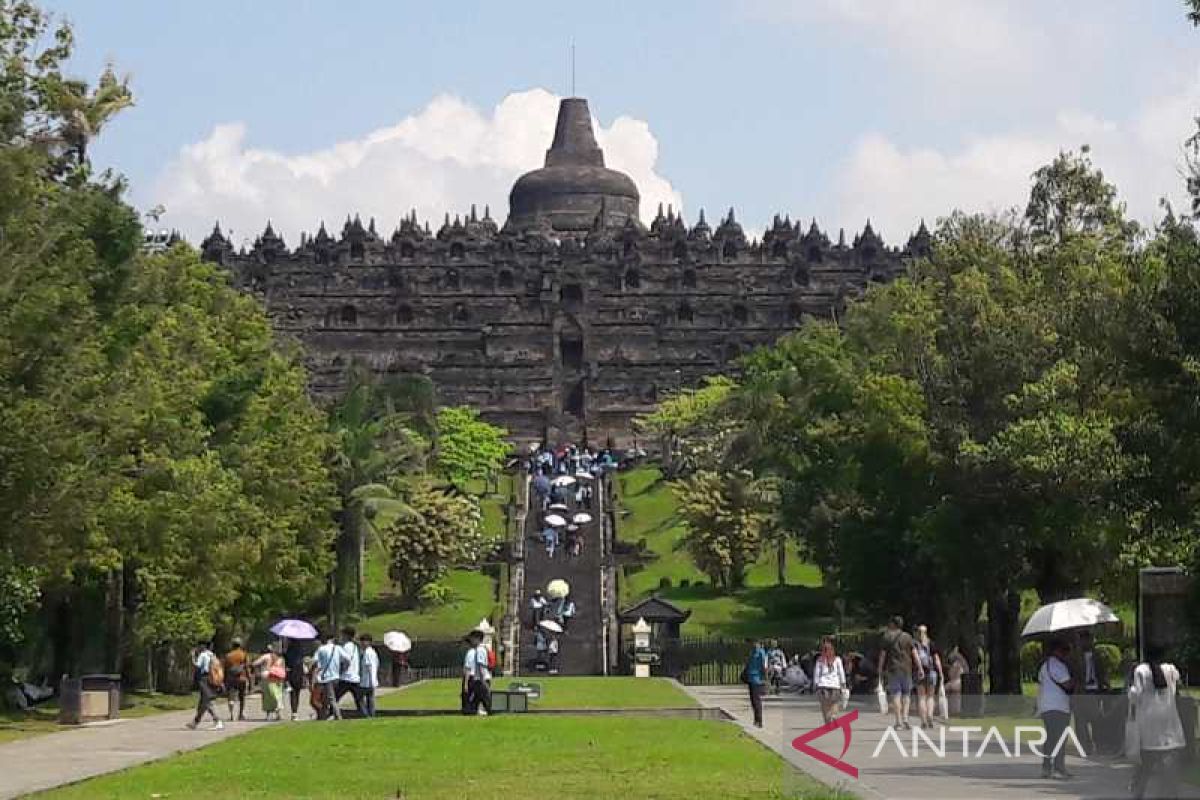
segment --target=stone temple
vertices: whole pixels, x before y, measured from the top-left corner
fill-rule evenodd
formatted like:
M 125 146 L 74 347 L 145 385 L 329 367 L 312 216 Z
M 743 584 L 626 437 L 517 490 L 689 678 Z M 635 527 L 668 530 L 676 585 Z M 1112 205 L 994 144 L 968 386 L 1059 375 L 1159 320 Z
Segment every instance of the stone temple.
M 835 243 L 813 223 L 806 227 L 777 215 L 759 242 L 749 242 L 732 209 L 712 227 L 702 211 L 690 228 L 673 209 L 660 209 L 648 229 L 639 220 L 639 192 L 629 176 L 606 167 L 585 99 L 571 98 L 561 101 L 554 137 L 542 167 L 520 177 L 511 189 L 508 220 L 500 227 L 487 209 L 446 220 L 435 233 L 412 214 L 403 218 L 388 239 L 380 235 L 373 220 L 348 219 L 336 238 L 323 225 L 290 250 L 269 224 L 249 251 L 237 252 L 217 226 L 201 245 L 203 256 L 228 268 L 235 284 L 264 301 L 277 332 L 302 342 L 317 397 L 334 397 L 344 386 L 349 366 L 358 361 L 381 375 L 416 372 L 431 377 L 444 404 L 471 404 L 519 438 L 568 437 L 600 443 L 630 441 L 633 418 L 673 391 L 731 367 L 730 362 L 756 346 L 772 342 L 810 317 L 831 318 L 871 282 L 887 281 L 903 271 L 906 260 L 929 252 L 930 236 L 923 224 L 902 249 L 886 246 L 869 224 L 848 243 L 840 232 Z

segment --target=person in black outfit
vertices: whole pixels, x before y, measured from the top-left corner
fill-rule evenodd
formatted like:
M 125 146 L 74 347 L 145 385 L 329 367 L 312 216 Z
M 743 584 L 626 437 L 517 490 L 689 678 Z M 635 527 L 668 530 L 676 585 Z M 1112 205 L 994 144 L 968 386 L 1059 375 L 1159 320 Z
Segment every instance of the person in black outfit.
M 284 661 L 287 672 L 287 683 L 290 690 L 289 694 L 292 720 L 298 719 L 298 714 L 301 690 L 305 687 L 305 677 L 304 660 L 307 654 L 307 649 L 301 641 L 292 639 L 285 639 Z

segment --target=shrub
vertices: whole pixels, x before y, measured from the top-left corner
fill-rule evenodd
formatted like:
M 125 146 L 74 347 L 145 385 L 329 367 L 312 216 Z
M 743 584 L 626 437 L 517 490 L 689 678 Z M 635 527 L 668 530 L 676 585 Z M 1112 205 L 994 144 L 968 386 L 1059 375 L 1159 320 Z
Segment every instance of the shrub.
M 1020 659 L 1022 678 L 1028 680 L 1036 680 L 1038 670 L 1043 659 L 1043 650 L 1041 642 L 1037 641 L 1029 641 L 1022 645 L 1020 653 Z
M 679 587 L 682 588 L 687 588 L 691 586 L 691 581 L 685 578 L 680 580 Z
M 422 586 L 417 595 L 417 599 L 421 606 L 428 607 L 436 607 L 445 605 L 451 598 L 451 591 L 449 587 L 440 581 L 433 581 Z
M 1119 676 L 1121 661 L 1121 651 L 1116 645 L 1109 643 L 1097 643 L 1094 648 L 1097 660 L 1101 669 L 1108 677 L 1109 681 L 1112 681 Z
M 661 576 L 658 585 L 658 589 L 668 589 L 672 588 L 672 582 L 669 576 Z

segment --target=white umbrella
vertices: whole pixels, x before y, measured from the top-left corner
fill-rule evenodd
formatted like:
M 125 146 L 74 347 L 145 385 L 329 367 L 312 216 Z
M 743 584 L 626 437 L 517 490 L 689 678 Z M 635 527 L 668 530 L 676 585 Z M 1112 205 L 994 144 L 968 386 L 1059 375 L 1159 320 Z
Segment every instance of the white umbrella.
M 546 594 L 553 599 L 565 598 L 570 592 L 569 584 L 564 579 L 556 579 L 549 582 L 546 588 Z
M 551 514 L 544 517 L 544 522 L 550 526 L 557 527 L 565 526 L 567 524 L 567 520 L 561 516 L 556 514 Z
M 594 518 L 589 514 L 584 512 L 579 512 L 572 517 L 572 521 L 579 525 L 590 523 Z
M 567 505 L 563 503 L 555 503 L 548 506 L 548 510 L 561 511 L 565 511 L 569 510 Z
M 1110 608 L 1101 602 L 1088 598 L 1077 598 L 1048 604 L 1037 609 L 1026 624 L 1022 632 L 1023 637 L 1033 636 L 1067 630 L 1088 627 L 1105 623 L 1119 622 L 1118 618 Z
M 483 618 L 480 622 L 475 628 L 475 629 L 486 635 L 494 633 L 494 629 L 487 618 Z
M 556 633 L 563 633 L 563 627 L 553 620 L 543 620 L 538 624 L 544 629 Z
M 556 486 L 569 486 L 576 483 L 576 479 L 569 475 L 561 475 L 553 479 L 552 484 Z
M 575 473 L 575 477 L 580 480 L 590 481 L 595 479 L 595 476 L 588 472 L 581 470 Z
M 396 631 L 391 631 L 384 634 L 384 643 L 387 648 L 393 651 L 401 653 L 409 652 L 412 647 L 412 643 L 408 636 L 402 632 Z

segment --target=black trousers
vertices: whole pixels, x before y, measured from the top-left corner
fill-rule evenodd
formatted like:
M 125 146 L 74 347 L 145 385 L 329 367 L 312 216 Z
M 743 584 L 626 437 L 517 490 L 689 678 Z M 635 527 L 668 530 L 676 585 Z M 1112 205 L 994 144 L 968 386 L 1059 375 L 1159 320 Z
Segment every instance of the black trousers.
M 468 678 L 465 713 L 476 714 L 481 705 L 490 715 L 491 707 L 490 686 L 483 680 L 476 678 Z
M 766 688 L 766 684 L 754 684 L 752 683 L 748 685 L 750 702 L 752 707 L 753 713 L 754 725 L 759 728 L 763 727 L 763 698 Z
M 198 682 L 199 696 L 196 713 L 194 720 L 194 724 L 199 724 L 206 712 L 212 717 L 214 722 L 218 722 L 218 717 L 212 707 L 212 702 L 217 693 L 212 687 L 207 675 L 203 675 Z
M 356 709 L 361 716 L 366 716 L 363 700 L 362 692 L 360 684 L 347 681 L 343 681 L 339 680 L 336 685 L 335 702 L 338 701 L 348 692 L 352 695 Z
M 1069 726 L 1071 717 L 1070 712 L 1048 711 L 1041 715 L 1047 736 L 1046 741 L 1043 745 L 1043 772 L 1047 773 L 1053 771 L 1064 772 L 1066 752 L 1068 744 L 1062 741 L 1063 735 Z M 1058 748 L 1058 754 L 1054 755 L 1055 748 Z
M 1141 750 L 1141 762 L 1136 768 L 1131 784 L 1131 793 L 1134 800 L 1143 800 L 1146 796 L 1146 789 L 1152 777 L 1157 785 L 1154 792 L 1150 797 L 1159 798 L 1178 798 L 1180 774 L 1184 758 L 1184 748 L 1168 750 Z

